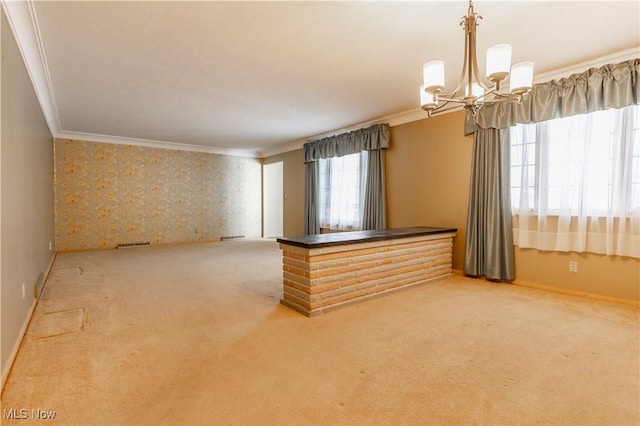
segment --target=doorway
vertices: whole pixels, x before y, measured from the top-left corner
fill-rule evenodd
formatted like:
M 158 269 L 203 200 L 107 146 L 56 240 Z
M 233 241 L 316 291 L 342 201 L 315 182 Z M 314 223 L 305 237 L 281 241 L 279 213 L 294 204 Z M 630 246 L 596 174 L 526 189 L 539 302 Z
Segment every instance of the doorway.
M 283 236 L 283 161 L 263 165 L 263 206 L 264 210 L 263 217 L 263 237 L 268 238 L 274 238 Z

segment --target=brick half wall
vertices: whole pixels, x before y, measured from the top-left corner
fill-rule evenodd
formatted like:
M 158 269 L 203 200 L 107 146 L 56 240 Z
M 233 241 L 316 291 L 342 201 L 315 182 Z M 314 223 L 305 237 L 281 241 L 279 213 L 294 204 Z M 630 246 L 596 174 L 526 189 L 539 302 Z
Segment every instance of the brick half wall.
M 283 251 L 283 296 L 281 303 L 309 316 L 317 315 L 334 308 L 433 280 L 449 276 L 452 272 L 453 233 L 402 238 L 313 249 L 308 249 L 282 243 L 280 247 Z

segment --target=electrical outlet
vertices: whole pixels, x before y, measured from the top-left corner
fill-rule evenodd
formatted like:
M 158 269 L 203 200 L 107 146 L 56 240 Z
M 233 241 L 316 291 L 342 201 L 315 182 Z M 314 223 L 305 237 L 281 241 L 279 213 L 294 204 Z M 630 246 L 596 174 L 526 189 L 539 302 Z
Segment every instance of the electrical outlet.
M 26 295 L 26 286 L 24 282 L 22 284 L 22 298 L 25 299 Z
M 53 245 L 52 247 L 52 243 L 50 240 L 49 245 L 49 251 L 52 251 Z
M 569 271 L 577 273 L 578 271 L 578 262 L 576 261 L 569 261 Z

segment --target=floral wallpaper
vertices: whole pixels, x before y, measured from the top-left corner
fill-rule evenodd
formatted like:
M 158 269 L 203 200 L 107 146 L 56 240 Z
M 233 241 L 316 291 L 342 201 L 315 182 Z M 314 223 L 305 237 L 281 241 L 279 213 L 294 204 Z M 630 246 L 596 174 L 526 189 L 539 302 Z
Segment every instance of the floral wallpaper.
M 56 246 L 57 250 L 69 250 L 114 247 L 118 244 L 139 242 L 168 243 L 217 240 L 232 236 L 261 236 L 261 167 L 259 159 L 204 153 L 103 143 L 55 139 L 55 174 Z

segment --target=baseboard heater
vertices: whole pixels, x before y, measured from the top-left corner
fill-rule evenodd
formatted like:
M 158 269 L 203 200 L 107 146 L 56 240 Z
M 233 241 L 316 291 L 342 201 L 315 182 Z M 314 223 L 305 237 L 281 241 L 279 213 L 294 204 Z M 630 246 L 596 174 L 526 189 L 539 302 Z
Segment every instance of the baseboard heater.
M 137 247 L 142 246 L 149 246 L 150 244 L 150 242 L 134 242 L 130 243 L 123 243 L 117 244 L 116 249 L 125 248 Z
M 235 239 L 240 239 L 246 237 L 243 235 L 239 235 L 237 236 L 229 236 L 221 237 L 221 241 L 223 241 Z

